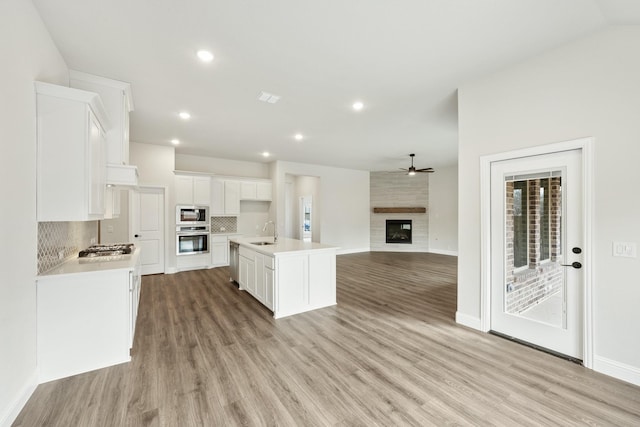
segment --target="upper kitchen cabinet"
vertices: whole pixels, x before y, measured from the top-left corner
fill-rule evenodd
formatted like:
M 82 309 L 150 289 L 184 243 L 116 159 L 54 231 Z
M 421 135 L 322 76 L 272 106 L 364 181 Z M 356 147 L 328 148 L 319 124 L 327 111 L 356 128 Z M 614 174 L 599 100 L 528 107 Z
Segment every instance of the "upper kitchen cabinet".
M 216 178 L 212 178 L 211 193 L 211 216 L 238 215 L 240 212 L 240 191 L 241 187 L 239 181 Z
M 209 206 L 211 203 L 211 178 L 208 176 L 203 176 L 180 174 L 175 174 L 175 184 L 176 204 L 187 205 L 200 205 Z
M 272 186 L 271 182 L 255 181 L 241 181 L 240 186 L 240 200 L 253 200 L 272 201 Z
M 77 71 L 70 70 L 70 86 L 79 89 L 94 92 L 100 95 L 106 111 L 112 123 L 112 127 L 107 133 L 107 155 L 106 159 L 107 167 L 107 183 L 112 185 L 129 186 L 137 185 L 138 174 L 136 166 L 128 166 L 129 162 L 129 115 L 133 108 L 133 102 L 130 84 L 128 83 L 97 76 Z
M 110 128 L 108 116 L 98 94 L 81 90 L 39 82 L 35 82 L 37 104 L 37 221 L 81 221 L 103 219 L 105 206 L 104 202 L 106 183 L 106 131 Z

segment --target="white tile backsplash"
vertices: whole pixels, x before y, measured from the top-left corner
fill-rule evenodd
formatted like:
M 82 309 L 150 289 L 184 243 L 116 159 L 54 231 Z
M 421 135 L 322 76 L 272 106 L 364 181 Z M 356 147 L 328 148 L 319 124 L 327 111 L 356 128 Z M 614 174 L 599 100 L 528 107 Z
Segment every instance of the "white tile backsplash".
M 98 221 L 89 221 L 85 222 L 42 222 L 38 223 L 38 275 L 62 264 L 67 259 L 76 255 L 81 250 L 89 246 L 94 238 L 97 242 L 98 225 Z

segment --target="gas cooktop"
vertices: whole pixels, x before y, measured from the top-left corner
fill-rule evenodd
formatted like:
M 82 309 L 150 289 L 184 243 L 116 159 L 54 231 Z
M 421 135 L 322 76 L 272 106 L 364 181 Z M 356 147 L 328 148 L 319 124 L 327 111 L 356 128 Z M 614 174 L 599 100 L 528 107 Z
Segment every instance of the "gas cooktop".
M 80 259 L 81 258 L 108 257 L 131 254 L 134 248 L 134 244 L 130 243 L 125 243 L 121 244 L 113 244 L 97 245 L 93 245 L 84 250 L 80 251 L 78 255 Z

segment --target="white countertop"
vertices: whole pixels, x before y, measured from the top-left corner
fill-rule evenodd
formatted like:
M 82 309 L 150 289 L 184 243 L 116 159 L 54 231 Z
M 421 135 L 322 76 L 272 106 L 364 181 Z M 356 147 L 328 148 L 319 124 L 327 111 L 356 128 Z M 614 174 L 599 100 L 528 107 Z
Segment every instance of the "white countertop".
M 316 251 L 334 251 L 338 249 L 337 247 L 327 245 L 313 242 L 307 242 L 295 239 L 285 238 L 279 237 L 276 243 L 271 245 L 256 245 L 253 243 L 264 241 L 269 242 L 273 242 L 273 237 L 245 237 L 243 238 L 231 238 L 230 241 L 235 242 L 252 250 L 268 255 L 277 255 Z
M 81 258 L 75 257 L 66 261 L 62 264 L 37 276 L 36 279 L 44 278 L 51 276 L 55 276 L 84 273 L 91 273 L 101 271 L 121 269 L 132 270 L 135 266 L 140 253 L 140 249 L 136 247 L 132 254 L 122 255 L 120 259 L 108 261 L 100 261 L 99 258 Z

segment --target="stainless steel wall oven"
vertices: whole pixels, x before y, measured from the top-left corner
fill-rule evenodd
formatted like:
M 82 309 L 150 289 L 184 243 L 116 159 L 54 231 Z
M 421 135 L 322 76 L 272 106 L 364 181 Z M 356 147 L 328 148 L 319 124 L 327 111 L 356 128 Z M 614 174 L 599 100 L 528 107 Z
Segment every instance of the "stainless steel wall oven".
M 178 256 L 185 255 L 191 255 L 209 253 L 209 225 L 195 225 L 193 226 L 178 226 L 176 230 L 176 253 Z

